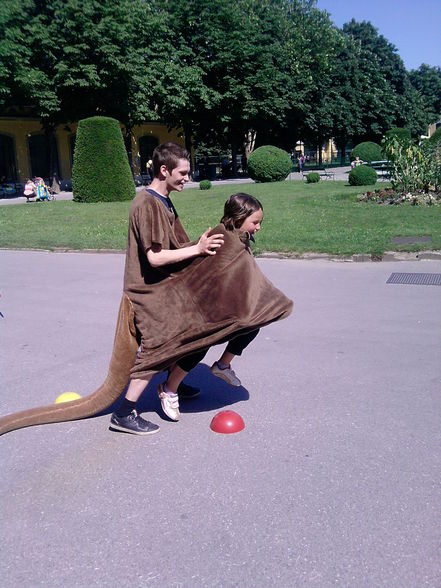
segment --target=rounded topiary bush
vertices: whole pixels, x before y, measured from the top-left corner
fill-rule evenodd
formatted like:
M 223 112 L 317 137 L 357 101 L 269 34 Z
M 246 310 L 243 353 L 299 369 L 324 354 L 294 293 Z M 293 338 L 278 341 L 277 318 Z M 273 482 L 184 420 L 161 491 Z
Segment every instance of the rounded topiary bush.
M 395 127 L 388 130 L 385 134 L 385 138 L 390 138 L 394 137 L 398 139 L 400 141 L 410 141 L 411 139 L 411 131 L 405 128 Z
M 199 186 L 200 190 L 209 190 L 212 186 L 210 180 L 202 180 L 201 182 L 200 180 Z
M 82 120 L 78 124 L 74 155 L 74 163 L 72 171 L 73 195 L 74 200 L 79 202 L 121 201 L 133 199 L 135 192 L 135 186 L 122 136 L 119 122 L 112 118 L 98 116 Z
M 307 176 L 307 183 L 316 183 L 320 181 L 320 177 L 319 173 L 315 172 L 309 172 Z
M 355 160 L 358 156 L 362 162 L 380 161 L 384 159 L 384 157 L 380 146 L 376 143 L 368 141 L 369 142 L 362 142 L 352 149 L 350 159 Z
M 292 170 L 292 162 L 289 154 L 285 151 L 274 146 L 262 146 L 252 152 L 248 160 L 248 171 L 251 178 L 257 182 L 272 182 L 285 180 Z
M 377 175 L 376 171 L 372 168 L 365 165 L 360 165 L 351 170 L 348 177 L 350 185 L 357 186 L 374 185 L 377 181 Z

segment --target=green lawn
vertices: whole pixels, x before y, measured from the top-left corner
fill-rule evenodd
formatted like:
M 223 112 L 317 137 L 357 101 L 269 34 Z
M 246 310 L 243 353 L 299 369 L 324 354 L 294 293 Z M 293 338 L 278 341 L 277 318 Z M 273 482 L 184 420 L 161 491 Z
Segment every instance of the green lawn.
M 392 246 L 391 239 L 396 236 L 430 236 L 433 241 L 430 249 L 441 249 L 441 207 L 384 206 L 373 203 L 357 203 L 356 196 L 363 189 L 349 186 L 344 182 L 328 181 L 308 185 L 304 182 L 287 181 L 273 184 L 249 184 L 217 186 L 208 191 L 189 189 L 180 194 L 174 194 L 173 201 L 191 238 L 196 238 L 209 226 L 215 226 L 221 217 L 225 200 L 235 191 L 248 192 L 260 199 L 264 207 L 264 222 L 254 250 L 257 254 L 264 251 L 283 252 L 319 252 L 344 255 L 359 253 L 380 254 L 387 250 L 415 250 L 428 248 L 426 244 L 415 246 Z M 125 249 L 130 202 L 118 203 L 80 204 L 72 202 L 57 201 L 0 207 L 0 248 L 16 248 Z

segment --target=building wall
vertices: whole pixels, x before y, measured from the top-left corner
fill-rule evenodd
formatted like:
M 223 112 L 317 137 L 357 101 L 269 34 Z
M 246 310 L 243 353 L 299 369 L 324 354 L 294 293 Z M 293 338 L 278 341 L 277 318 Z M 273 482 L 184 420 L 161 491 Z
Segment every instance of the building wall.
M 39 119 L 0 117 L 0 134 L 12 137 L 17 175 L 16 181 L 24 183 L 32 175 L 28 138 L 34 134 L 45 134 Z M 135 173 L 146 173 L 140 169 L 139 146 L 139 139 L 143 136 L 153 137 L 160 143 L 171 141 L 184 145 L 184 139 L 181 133 L 175 129 L 169 131 L 165 125 L 158 123 L 146 123 L 133 128 L 132 147 L 134 169 Z M 70 123 L 57 126 L 55 132 L 59 165 L 59 174 L 61 179 L 70 179 L 72 175 L 72 154 L 71 143 L 76 134 L 78 123 Z

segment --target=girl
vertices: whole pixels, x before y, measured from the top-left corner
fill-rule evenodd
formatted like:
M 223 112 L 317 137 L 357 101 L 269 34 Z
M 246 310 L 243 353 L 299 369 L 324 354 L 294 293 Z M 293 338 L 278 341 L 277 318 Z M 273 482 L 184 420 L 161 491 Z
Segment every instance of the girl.
M 254 197 L 245 193 L 238 193 L 231 196 L 225 204 L 221 224 L 229 231 L 239 230 L 238 235 L 254 241 L 254 234 L 260 230 L 263 218 L 263 205 Z M 179 401 L 177 393 L 177 388 L 189 371 L 201 361 L 208 350 L 204 349 L 189 356 L 180 361 L 181 368 L 176 365 L 170 373 L 166 382 L 158 386 L 158 392 L 162 408 L 166 415 L 173 420 L 179 420 Z M 210 369 L 211 373 L 233 386 L 239 387 L 242 383 L 231 368 L 231 363 L 236 355 L 241 355 L 243 351 L 258 334 L 259 328 L 248 333 L 236 337 L 230 340 L 225 350 L 218 361 L 214 362 Z

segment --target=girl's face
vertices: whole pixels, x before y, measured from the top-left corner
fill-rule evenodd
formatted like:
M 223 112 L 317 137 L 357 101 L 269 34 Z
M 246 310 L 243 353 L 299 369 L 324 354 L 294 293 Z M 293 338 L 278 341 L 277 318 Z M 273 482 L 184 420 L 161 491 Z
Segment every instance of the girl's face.
M 262 209 L 259 209 L 246 218 L 240 228 L 243 231 L 247 231 L 252 235 L 256 232 L 260 230 L 263 217 L 263 213 Z

